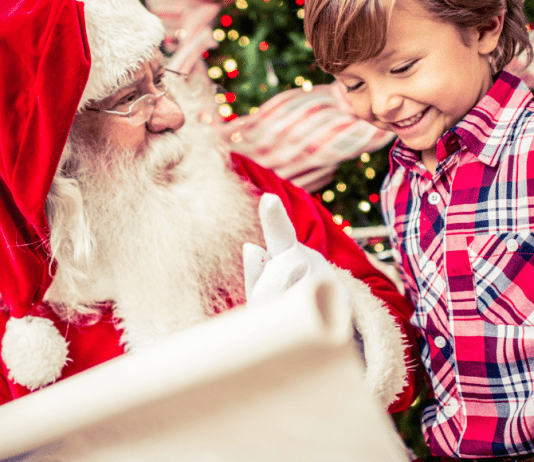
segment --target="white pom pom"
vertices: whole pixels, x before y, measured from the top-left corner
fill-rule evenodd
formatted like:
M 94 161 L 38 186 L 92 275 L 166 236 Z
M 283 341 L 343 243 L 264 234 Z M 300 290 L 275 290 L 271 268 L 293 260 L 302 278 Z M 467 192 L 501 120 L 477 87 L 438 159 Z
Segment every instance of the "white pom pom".
M 64 366 L 68 360 L 68 352 L 67 343 L 50 319 L 31 316 L 27 316 L 20 319 L 12 317 L 8 320 L 2 343 L 2 357 L 6 366 L 9 370 L 9 379 L 28 388 L 32 391 L 49 384 L 58 379 Z

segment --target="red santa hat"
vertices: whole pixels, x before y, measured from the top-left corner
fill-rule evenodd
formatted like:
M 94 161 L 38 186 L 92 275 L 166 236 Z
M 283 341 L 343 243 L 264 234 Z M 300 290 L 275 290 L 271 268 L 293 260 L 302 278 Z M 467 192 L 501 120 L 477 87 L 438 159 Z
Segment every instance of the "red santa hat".
M 9 378 L 33 391 L 56 380 L 68 359 L 68 348 L 65 340 L 50 320 L 38 316 L 35 311 L 52 281 L 54 269 L 49 250 L 49 230 L 45 212 L 45 202 L 76 111 L 91 101 L 105 98 L 120 88 L 143 63 L 151 58 L 164 36 L 164 29 L 160 20 L 144 8 L 138 0 L 1 0 L 0 5 L 0 61 L 2 65 L 0 73 L 0 274 L 0 296 L 10 315 L 2 342 L 2 359 L 9 372 Z

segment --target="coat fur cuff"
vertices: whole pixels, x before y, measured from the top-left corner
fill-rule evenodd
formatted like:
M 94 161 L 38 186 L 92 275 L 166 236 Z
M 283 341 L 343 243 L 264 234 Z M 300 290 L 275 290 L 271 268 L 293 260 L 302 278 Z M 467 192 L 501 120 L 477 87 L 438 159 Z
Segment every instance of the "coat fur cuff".
M 354 278 L 349 271 L 334 266 L 337 275 L 348 292 L 351 299 L 352 316 L 355 327 L 362 337 L 364 346 L 366 369 L 365 381 L 379 401 L 386 409 L 395 402 L 407 383 L 408 371 L 405 355 L 405 351 L 407 342 L 400 327 L 385 305 L 383 301 L 373 295 L 369 287 L 360 280 Z

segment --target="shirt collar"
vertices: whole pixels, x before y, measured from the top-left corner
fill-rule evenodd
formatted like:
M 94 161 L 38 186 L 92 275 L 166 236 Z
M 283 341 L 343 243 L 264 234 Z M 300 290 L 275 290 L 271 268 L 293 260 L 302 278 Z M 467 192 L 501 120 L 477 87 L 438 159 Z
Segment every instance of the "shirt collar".
M 442 161 L 449 155 L 461 148 L 467 149 L 487 165 L 494 166 L 498 163 L 506 145 L 505 141 L 512 135 L 517 116 L 533 99 L 532 94 L 526 85 L 517 77 L 506 71 L 502 71 L 489 91 L 479 102 L 457 125 L 446 132 L 438 141 L 437 152 L 438 161 Z M 390 159 L 390 175 L 400 165 L 410 168 L 421 158 L 419 152 L 409 149 L 398 140 L 391 150 Z
M 408 170 L 412 168 L 420 158 L 419 151 L 415 151 L 409 148 L 403 144 L 398 137 L 390 151 L 389 175 L 391 178 L 395 171 L 399 166 L 403 166 Z

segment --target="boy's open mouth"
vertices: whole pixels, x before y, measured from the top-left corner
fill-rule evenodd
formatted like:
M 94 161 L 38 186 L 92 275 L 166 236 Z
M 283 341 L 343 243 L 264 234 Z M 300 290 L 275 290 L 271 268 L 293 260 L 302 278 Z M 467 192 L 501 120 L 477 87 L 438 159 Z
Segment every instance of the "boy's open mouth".
M 406 128 L 411 126 L 415 124 L 420 121 L 429 109 L 431 107 L 428 107 L 419 113 L 407 119 L 392 123 L 393 126 L 400 128 Z

